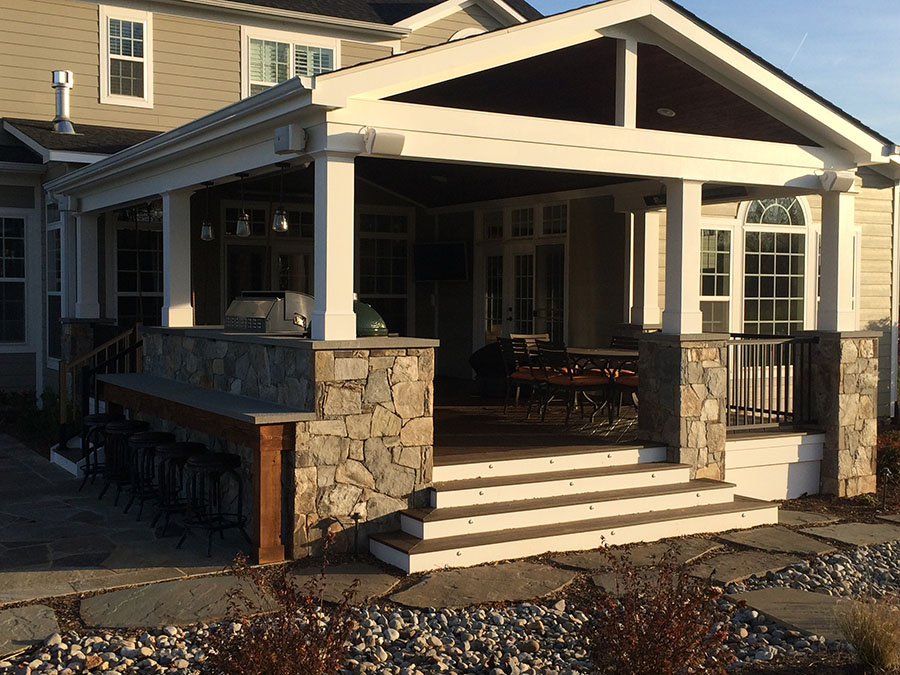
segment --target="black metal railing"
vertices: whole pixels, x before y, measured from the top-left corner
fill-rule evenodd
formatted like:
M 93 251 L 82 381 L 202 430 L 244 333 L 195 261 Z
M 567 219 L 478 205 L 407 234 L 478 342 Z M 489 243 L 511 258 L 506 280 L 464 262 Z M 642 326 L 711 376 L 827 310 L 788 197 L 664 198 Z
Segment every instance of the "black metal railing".
M 136 373 L 141 371 L 143 340 L 140 339 L 111 356 L 93 365 L 83 365 L 81 376 L 81 410 L 91 410 L 91 400 L 95 409 L 99 410 L 105 399 L 103 395 L 102 382 L 97 381 L 97 376 L 118 373 Z
M 727 424 L 728 429 L 741 429 L 807 425 L 814 423 L 811 407 L 811 364 L 812 346 L 819 339 L 815 337 L 777 336 L 765 336 L 746 334 L 733 334 L 728 343 L 727 366 L 728 371 Z

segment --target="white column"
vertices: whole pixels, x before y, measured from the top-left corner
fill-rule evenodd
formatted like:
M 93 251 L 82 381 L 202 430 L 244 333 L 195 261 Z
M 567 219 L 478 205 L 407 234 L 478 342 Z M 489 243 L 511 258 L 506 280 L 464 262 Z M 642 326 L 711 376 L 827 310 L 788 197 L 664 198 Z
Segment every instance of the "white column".
M 98 216 L 94 213 L 75 213 L 76 254 L 78 263 L 76 274 L 76 293 L 75 316 L 79 318 L 99 318 L 100 314 L 99 294 L 98 233 Z
M 164 295 L 161 320 L 162 326 L 181 327 L 194 325 L 194 314 L 192 305 L 191 262 L 191 240 L 190 205 L 191 191 L 187 189 L 162 194 L 163 220 L 163 291 Z
M 676 334 L 698 334 L 702 332 L 702 316 L 699 303 L 700 281 L 699 271 L 700 259 L 700 227 L 702 192 L 702 182 L 681 180 L 667 182 L 666 235 L 666 267 L 665 308 L 662 314 L 662 332 Z
M 630 39 L 618 39 L 617 44 L 616 97 L 616 125 L 631 128 L 636 128 L 637 72 L 637 41 Z
M 314 220 L 315 224 L 314 285 L 315 304 L 311 330 L 313 340 L 347 340 L 356 338 L 356 318 L 353 308 L 354 259 L 354 193 L 355 177 L 354 154 L 322 152 L 315 155 L 315 167 Z
M 853 246 L 855 199 L 853 194 L 838 192 L 825 192 L 822 197 L 821 277 L 817 329 L 828 331 L 853 331 L 858 329 L 856 317 L 852 304 L 854 257 Z
M 78 264 L 76 226 L 77 200 L 68 196 L 65 201 L 66 206 L 61 216 L 61 273 L 62 283 L 61 314 L 62 318 L 70 318 L 75 316 L 79 275 Z
M 659 305 L 659 228 L 660 216 L 659 212 L 644 212 L 634 213 L 634 252 L 633 301 L 630 320 L 632 324 L 645 325 L 659 325 L 661 321 L 661 313 Z

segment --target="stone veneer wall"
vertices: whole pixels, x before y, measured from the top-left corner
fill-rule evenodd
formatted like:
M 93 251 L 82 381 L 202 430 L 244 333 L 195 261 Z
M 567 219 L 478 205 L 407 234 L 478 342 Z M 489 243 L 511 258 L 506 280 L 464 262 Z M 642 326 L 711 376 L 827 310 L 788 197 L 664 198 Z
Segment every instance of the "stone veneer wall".
M 643 336 L 640 341 L 639 427 L 643 438 L 669 446 L 671 460 L 691 465 L 691 477 L 723 479 L 725 475 L 725 457 L 727 374 L 727 342 L 719 336 L 686 336 L 653 334 Z
M 433 403 L 434 347 L 403 347 L 404 338 L 391 339 L 398 348 L 330 349 L 327 344 L 289 338 L 237 336 L 206 329 L 148 329 L 144 336 L 144 372 L 205 388 L 224 391 L 316 413 L 316 420 L 296 423 L 295 451 L 283 459 L 283 538 L 289 554 L 296 558 L 318 554 L 322 538 L 328 530 L 337 533 L 336 545 L 340 551 L 354 547 L 358 515 L 359 550 L 366 550 L 367 534 L 399 527 L 398 510 L 423 504 L 431 479 L 433 455 Z M 157 420 L 150 420 L 157 429 L 173 431 L 182 440 L 197 440 L 216 450 L 241 454 L 246 513 L 252 495 L 251 452 L 224 439 L 216 439 Z M 354 342 L 364 346 L 366 339 Z
M 811 382 L 812 410 L 813 415 L 825 432 L 825 445 L 821 469 L 821 488 L 823 492 L 843 497 L 874 492 L 876 488 L 876 471 L 878 360 L 878 332 L 838 333 L 815 332 L 820 341 L 813 345 Z
M 342 535 L 337 542 L 342 549 L 353 545 L 354 514 L 358 514 L 360 525 L 359 546 L 364 551 L 368 534 L 398 528 L 398 511 L 416 505 L 425 497 L 424 489 L 431 481 L 433 450 L 433 397 L 434 349 L 405 348 L 315 352 L 315 411 L 319 419 L 297 424 L 297 434 L 294 471 L 294 512 L 296 516 L 293 537 L 294 557 L 318 553 L 317 543 L 328 529 Z

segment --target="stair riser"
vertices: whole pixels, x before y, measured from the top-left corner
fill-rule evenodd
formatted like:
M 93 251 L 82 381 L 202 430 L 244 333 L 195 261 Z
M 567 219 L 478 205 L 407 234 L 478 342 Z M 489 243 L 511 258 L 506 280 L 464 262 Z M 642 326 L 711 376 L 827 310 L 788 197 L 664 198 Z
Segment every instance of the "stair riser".
M 655 486 L 686 482 L 690 479 L 688 467 L 651 472 L 647 471 L 573 479 L 554 480 L 539 482 L 457 490 L 430 490 L 431 507 L 452 507 L 520 500 L 524 498 L 541 498 L 593 492 Z
M 591 519 L 731 502 L 734 497 L 734 488 L 729 486 L 718 489 L 669 494 L 573 505 L 455 519 L 425 522 L 401 514 L 401 530 L 422 539 L 427 539 L 560 523 L 572 522 Z
M 631 448 L 623 450 L 594 450 L 584 453 L 569 455 L 548 455 L 536 458 L 509 460 L 500 460 L 489 462 L 476 462 L 454 465 L 438 465 L 433 468 L 433 478 L 434 482 L 471 479 L 480 477 L 522 475 L 544 472 L 593 468 L 641 463 L 667 461 L 667 452 L 665 446 L 652 448 Z
M 584 550 L 604 544 L 619 545 L 640 542 L 649 542 L 671 537 L 749 528 L 777 522 L 777 504 L 770 508 L 660 521 L 606 530 L 568 534 L 537 539 L 506 542 L 467 548 L 408 555 L 370 539 L 370 551 L 377 557 L 410 573 L 426 571 L 443 567 L 462 567 L 553 552 Z

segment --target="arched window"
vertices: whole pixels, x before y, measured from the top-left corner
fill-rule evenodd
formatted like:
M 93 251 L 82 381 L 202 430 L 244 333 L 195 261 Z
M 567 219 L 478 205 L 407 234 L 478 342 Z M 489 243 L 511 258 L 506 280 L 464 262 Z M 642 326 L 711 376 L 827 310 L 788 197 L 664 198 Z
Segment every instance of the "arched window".
M 805 308 L 806 220 L 803 208 L 796 197 L 755 200 L 746 210 L 744 233 L 744 293 L 743 332 L 766 335 L 788 335 L 803 329 Z

